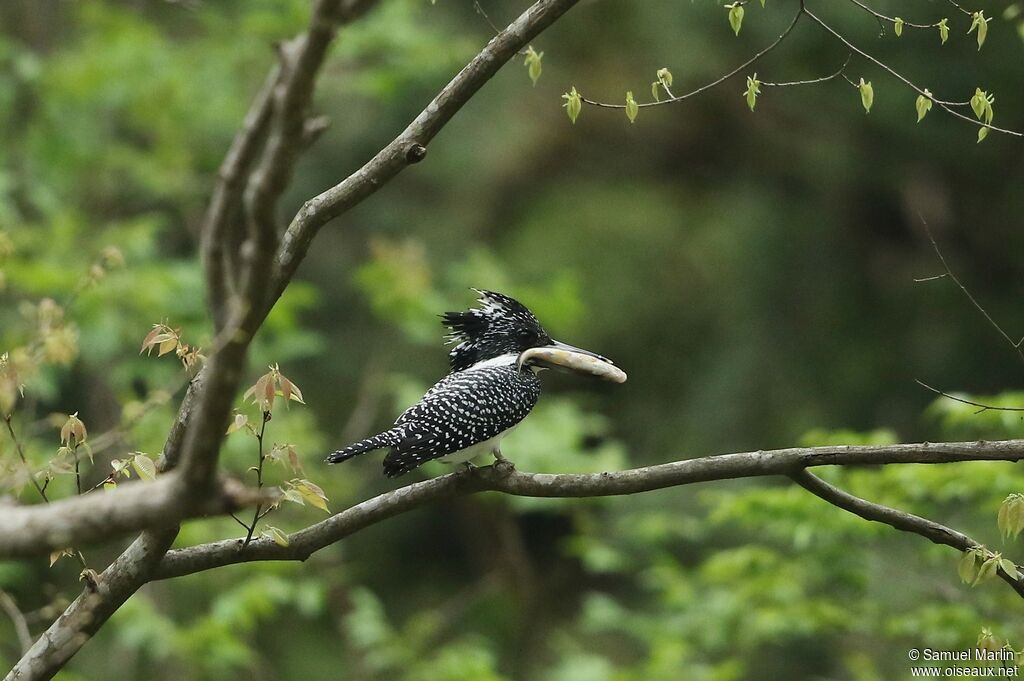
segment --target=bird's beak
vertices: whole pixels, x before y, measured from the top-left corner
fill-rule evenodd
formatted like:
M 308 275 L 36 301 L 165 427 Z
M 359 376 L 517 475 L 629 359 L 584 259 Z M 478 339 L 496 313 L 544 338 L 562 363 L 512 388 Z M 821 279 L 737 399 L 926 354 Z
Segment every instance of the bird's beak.
M 553 340 L 551 344 L 546 347 L 553 347 L 557 349 L 577 353 L 593 357 L 610 364 L 614 364 L 612 361 L 596 353 L 570 345 L 559 341 Z

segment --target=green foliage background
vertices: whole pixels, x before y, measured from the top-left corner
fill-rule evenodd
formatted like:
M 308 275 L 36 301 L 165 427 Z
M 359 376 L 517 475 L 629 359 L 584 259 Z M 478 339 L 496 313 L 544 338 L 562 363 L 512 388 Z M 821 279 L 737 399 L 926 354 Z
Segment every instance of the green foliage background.
M 913 379 L 1019 403 L 1020 361 L 948 280 L 913 283 L 941 271 L 924 237 L 919 214 L 926 217 L 957 271 L 995 318 L 1021 333 L 1024 174 L 1019 141 L 995 134 L 977 145 L 975 128 L 934 111 L 915 124 L 914 94 L 856 59 L 847 73 L 873 81 L 874 106 L 866 116 L 857 90 L 841 81 L 801 89 L 762 89 L 755 114 L 746 108 L 741 77 L 686 103 L 642 111 L 633 126 L 619 113 L 586 108 L 571 127 L 559 99 L 573 84 L 585 95 L 618 102 L 626 89 L 645 94 L 657 68 L 669 66 L 679 92 L 715 78 L 776 37 L 794 2 L 750 3 L 738 38 L 715 2 L 582 3 L 536 42 L 544 73 L 533 87 L 521 62 L 507 66 L 431 144 L 428 158 L 325 231 L 253 347 L 252 381 L 273 362 L 302 388 L 307 404 L 276 413 L 267 438 L 297 446 L 307 476 L 325 489 L 333 511 L 392 487 L 373 456 L 327 470 L 324 453 L 384 426 L 446 369 L 436 313 L 471 303 L 470 285 L 506 291 L 530 305 L 556 337 L 613 357 L 631 376 L 621 388 L 551 376 L 540 406 L 503 448 L 521 469 L 591 472 L 722 452 L 792 445 L 1022 436 L 1021 418 L 934 401 Z M 61 675 L 71 679 L 349 679 L 598 681 L 805 678 L 869 681 L 907 674 L 907 649 L 971 647 L 983 626 L 1021 647 L 1019 607 L 1003 584 L 961 585 L 952 551 L 851 517 L 782 481 L 764 479 L 684 487 L 635 497 L 582 501 L 470 497 L 403 515 L 320 552 L 305 564 L 248 564 L 148 586 L 127 604 Z M 32 377 L 15 419 L 38 466 L 54 455 L 60 439 L 48 415 L 78 412 L 94 434 L 132 421 L 87 473 L 90 486 L 106 476 L 108 459 L 133 451 L 158 452 L 174 411 L 183 373 L 172 357 L 139 357 L 138 345 L 152 324 L 165 320 L 193 344 L 208 345 L 196 233 L 219 161 L 273 58 L 271 44 L 303 28 L 307 1 L 149 2 L 18 0 L 0 5 L 0 234 L 0 352 L 29 342 L 40 298 L 69 301 L 73 361 L 50 363 Z M 303 159 L 286 203 L 289 211 L 358 167 L 399 131 L 490 35 L 469 1 L 389 0 L 339 37 L 316 99 L 334 125 Z M 997 123 L 1020 129 L 1024 120 L 1017 19 L 996 17 L 980 54 L 965 18 L 943 4 L 920 3 L 908 19 L 928 23 L 951 13 L 951 39 L 906 28 L 899 40 L 850 4 L 817 3 L 856 42 L 947 99 L 967 99 L 978 85 L 997 95 Z M 824 476 L 858 494 L 947 522 L 1020 561 L 1021 549 L 997 536 L 995 510 L 1007 493 L 1024 491 L 1024 477 L 1015 466 L 996 463 L 826 471 Z M 74 561 L 0 563 L 0 587 L 14 595 L 38 631 L 77 588 Z M 806 24 L 757 68 L 762 81 L 813 78 L 835 70 L 847 54 Z M 120 249 L 127 264 L 76 295 L 83 277 L 108 244 Z M 179 546 L 237 535 L 231 519 L 189 523 Z M 254 457 L 251 439 L 237 433 L 229 438 L 223 465 L 242 476 Z M 273 516 L 274 524 L 291 531 L 323 518 L 315 509 L 293 507 Z M 0 663 L 13 664 L 18 652 L 9 622 L 0 619 Z M 497 24 L 526 5 L 482 2 Z M 120 547 L 87 547 L 90 564 L 101 567 Z M 74 481 L 58 476 L 53 493 L 70 494 Z M 431 464 L 402 482 L 442 472 Z M 0 460 L 16 456 L 5 437 Z

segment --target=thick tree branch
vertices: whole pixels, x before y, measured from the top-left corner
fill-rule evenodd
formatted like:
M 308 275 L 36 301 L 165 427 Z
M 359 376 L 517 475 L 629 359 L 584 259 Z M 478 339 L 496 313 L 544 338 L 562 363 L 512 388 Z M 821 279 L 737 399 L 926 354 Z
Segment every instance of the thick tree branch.
M 358 170 L 338 184 L 306 202 L 297 213 L 284 234 L 276 264 L 272 300 L 279 297 L 305 255 L 313 239 L 324 224 L 347 211 L 375 192 L 408 166 L 423 159 L 428 144 L 447 123 L 506 62 L 513 57 L 534 38 L 580 0 L 539 0 L 489 42 L 437 95 L 403 132 Z
M 426 144 L 478 89 L 519 49 L 578 0 L 541 0 L 487 46 L 395 141 L 375 158 L 389 169 L 381 174 L 361 171 L 306 205 L 289 230 L 279 254 L 274 256 L 267 238 L 276 203 L 294 168 L 294 148 L 305 148 L 323 126 L 305 118 L 314 79 L 336 25 L 354 20 L 374 4 L 376 0 L 318 0 L 306 39 L 297 42 L 298 50 L 308 49 L 308 56 L 294 59 L 268 78 L 275 96 L 258 97 L 252 108 L 249 130 L 243 130 L 223 168 L 227 173 L 207 215 L 203 250 L 210 296 L 238 291 L 241 301 L 210 304 L 217 330 L 233 331 L 190 386 L 171 431 L 161 462 L 166 471 L 182 460 L 180 494 L 193 500 L 208 494 L 214 476 L 219 448 L 251 338 L 290 280 L 320 226 L 373 192 L 401 170 L 390 163 L 397 149 L 402 165 L 422 160 Z M 124 601 L 148 580 L 151 567 L 162 557 L 178 532 L 176 526 L 146 531 L 99 577 L 97 591 L 85 590 L 21 660 L 8 679 L 42 679 L 52 677 Z M 244 250 L 246 271 L 241 278 L 224 267 L 233 252 L 224 235 L 247 198 L 249 225 L 257 230 L 257 241 Z M 274 145 L 268 138 L 271 100 L 285 107 L 285 132 Z M 263 148 L 262 180 L 246 188 L 254 177 L 248 170 L 259 148 Z M 72 519 L 59 521 L 65 530 L 85 521 L 69 507 Z M 280 79 L 297 78 L 291 96 Z M 287 166 L 283 176 L 271 163 Z M 274 278 L 266 276 L 273 262 Z M 173 522 L 165 515 L 158 524 Z
M 983 545 L 960 532 L 925 518 L 863 499 L 842 490 L 822 480 L 808 471 L 802 470 L 791 475 L 792 479 L 803 488 L 827 502 L 867 520 L 884 523 L 896 529 L 917 534 L 937 544 L 949 546 L 963 552 Z M 1002 568 L 998 568 L 998 575 L 1022 597 L 1024 597 L 1024 582 L 1014 578 L 1005 572 Z
M 158 579 L 180 576 L 225 565 L 258 560 L 304 560 L 316 551 L 370 525 L 428 503 L 465 494 L 488 491 L 531 497 L 582 497 L 624 495 L 701 482 L 748 477 L 796 474 L 805 467 L 832 465 L 931 464 L 965 461 L 1017 461 L 1024 458 L 1024 440 L 994 442 L 928 443 L 885 446 L 839 446 L 799 448 L 717 455 L 622 471 L 590 474 L 542 474 L 503 470 L 497 466 L 450 474 L 385 493 L 349 508 L 315 525 L 290 535 L 288 546 L 281 546 L 267 539 L 255 540 L 242 550 L 238 540 L 229 540 L 172 551 L 167 555 L 156 573 Z
M 44 633 L 6 676 L 5 681 L 32 681 L 51 678 L 140 586 L 146 583 L 178 533 L 174 527 L 161 531 L 144 533 L 97 578 L 95 589 L 87 588 Z
M 77 496 L 40 505 L 6 508 L 0 516 L 0 558 L 27 556 L 111 538 L 130 531 L 171 526 L 185 518 L 214 514 L 222 514 L 269 500 L 264 496 L 234 480 L 223 481 L 212 494 L 196 497 L 181 490 L 181 478 L 177 472 L 170 472 L 149 483 L 141 482 L 122 485 L 113 492 Z

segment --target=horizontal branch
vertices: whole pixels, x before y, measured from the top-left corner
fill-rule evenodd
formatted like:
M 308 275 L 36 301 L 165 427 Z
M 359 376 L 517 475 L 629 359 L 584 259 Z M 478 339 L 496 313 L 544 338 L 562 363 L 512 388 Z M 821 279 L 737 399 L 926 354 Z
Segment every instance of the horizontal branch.
M 317 551 L 377 522 L 432 502 L 465 494 L 488 491 L 531 497 L 586 497 L 624 495 L 707 481 L 774 475 L 793 475 L 807 467 L 835 465 L 932 464 L 966 461 L 1016 461 L 1024 459 L 1024 439 L 992 442 L 928 443 L 881 446 L 836 446 L 786 449 L 717 455 L 622 471 L 587 474 L 545 474 L 520 472 L 496 466 L 449 474 L 382 494 L 347 509 L 319 523 L 290 535 L 287 547 L 266 539 L 255 540 L 242 550 L 239 540 L 228 540 L 170 551 L 156 570 L 155 578 L 162 579 L 190 574 L 230 564 L 262 560 L 304 560 Z
M 41 505 L 5 507 L 0 510 L 0 558 L 27 556 L 111 538 L 122 533 L 150 528 L 169 527 L 186 518 L 215 514 L 223 514 L 267 500 L 269 496 L 245 487 L 238 481 L 229 479 L 221 482 L 212 494 L 198 496 L 182 490 L 177 471 L 160 476 L 156 481 L 125 484 L 114 490 L 72 497 Z

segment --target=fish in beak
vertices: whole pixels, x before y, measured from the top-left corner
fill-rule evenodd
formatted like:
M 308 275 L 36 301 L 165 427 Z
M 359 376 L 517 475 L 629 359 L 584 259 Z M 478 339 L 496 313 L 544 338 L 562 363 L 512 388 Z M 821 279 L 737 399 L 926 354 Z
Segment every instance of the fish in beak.
M 557 341 L 547 345 L 528 349 L 519 354 L 516 365 L 521 369 L 526 363 L 547 368 L 563 368 L 574 372 L 593 376 L 616 383 L 624 383 L 627 379 L 627 375 L 610 360 L 598 354 Z

